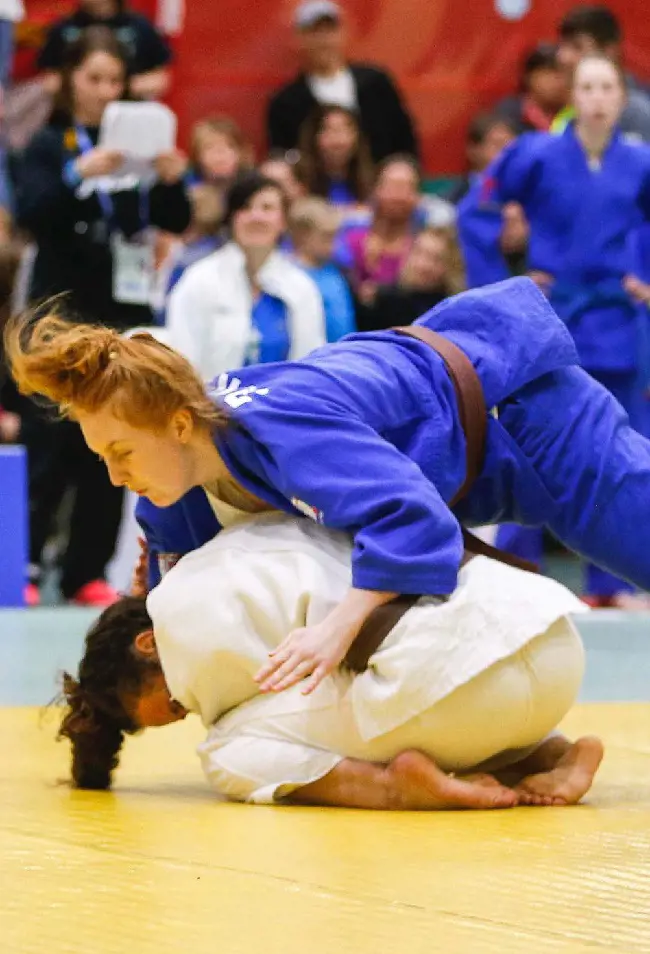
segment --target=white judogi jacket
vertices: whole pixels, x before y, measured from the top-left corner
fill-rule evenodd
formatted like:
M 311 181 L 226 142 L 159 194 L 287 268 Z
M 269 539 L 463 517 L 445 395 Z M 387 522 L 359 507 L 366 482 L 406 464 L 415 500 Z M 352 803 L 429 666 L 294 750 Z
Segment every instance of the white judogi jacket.
M 188 358 L 202 377 L 207 381 L 225 371 L 244 366 L 255 339 L 255 330 L 252 323 L 253 304 L 244 255 L 238 244 L 232 242 L 189 267 L 170 295 L 167 312 L 167 342 Z M 255 277 L 262 290 L 286 303 L 290 345 L 289 360 L 297 360 L 325 343 L 325 322 L 322 298 L 314 281 L 280 251 L 274 251 Z
M 233 525 L 199 549 L 184 556 L 149 595 L 147 603 L 167 684 L 173 697 L 200 717 L 211 733 L 199 750 L 208 778 L 220 792 L 236 799 L 264 802 L 325 775 L 344 757 L 381 759 L 381 739 L 499 661 L 514 654 L 566 614 L 585 611 L 584 604 L 557 582 L 478 557 L 461 570 L 458 588 L 446 603 L 426 596 L 402 617 L 360 676 L 342 670 L 328 677 L 311 696 L 303 696 L 300 685 L 274 696 L 261 695 L 253 678 L 268 656 L 292 629 L 319 622 L 342 599 L 351 583 L 351 544 L 348 537 L 310 522 L 270 513 Z M 273 728 L 282 719 L 281 734 Z

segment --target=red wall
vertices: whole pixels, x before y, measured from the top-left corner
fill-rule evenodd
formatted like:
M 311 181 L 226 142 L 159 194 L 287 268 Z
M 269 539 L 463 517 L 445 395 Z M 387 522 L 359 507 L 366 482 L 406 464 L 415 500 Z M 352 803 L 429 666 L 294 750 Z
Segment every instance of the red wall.
M 348 13 L 351 57 L 385 65 L 395 74 L 418 123 L 429 173 L 457 172 L 462 164 L 464 130 L 471 115 L 513 89 L 521 56 L 540 39 L 553 39 L 556 22 L 576 0 L 518 0 L 531 9 L 522 19 L 507 21 L 495 11 L 496 0 L 343 0 L 342 5 Z M 237 119 L 262 150 L 265 106 L 270 91 L 292 75 L 297 67 L 289 25 L 295 0 L 186 0 L 185 32 L 177 41 L 177 60 L 173 104 L 179 112 L 184 133 L 192 122 L 208 113 L 228 113 Z M 627 38 L 626 57 L 629 68 L 650 82 L 650 20 L 647 0 L 611 0 L 610 5 L 621 18 Z M 31 13 L 41 15 L 68 6 L 57 0 L 27 0 Z M 156 0 L 142 0 L 133 6 L 151 9 Z

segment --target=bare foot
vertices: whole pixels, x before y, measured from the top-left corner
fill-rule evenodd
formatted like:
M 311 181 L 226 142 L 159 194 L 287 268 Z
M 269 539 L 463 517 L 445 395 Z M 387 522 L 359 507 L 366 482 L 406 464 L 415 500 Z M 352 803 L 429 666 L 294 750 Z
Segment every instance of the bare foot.
M 519 800 L 516 792 L 502 785 L 494 777 L 484 774 L 470 776 L 466 779 L 460 779 L 446 774 L 427 756 L 415 749 L 400 754 L 391 761 L 386 770 L 394 784 L 396 795 L 394 808 L 403 810 L 495 809 L 515 807 Z
M 603 757 L 604 751 L 602 743 L 597 737 L 584 737 L 573 744 L 557 761 L 554 767 L 546 771 L 526 776 L 515 787 L 521 805 L 546 806 L 561 806 L 577 804 L 590 788 Z

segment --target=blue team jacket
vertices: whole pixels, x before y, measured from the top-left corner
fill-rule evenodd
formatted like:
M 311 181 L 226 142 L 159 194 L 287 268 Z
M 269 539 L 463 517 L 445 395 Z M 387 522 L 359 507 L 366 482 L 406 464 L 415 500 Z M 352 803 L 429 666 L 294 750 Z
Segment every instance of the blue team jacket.
M 221 377 L 211 385 L 211 397 L 229 413 L 229 424 L 216 434 L 216 443 L 231 473 L 244 487 L 283 512 L 308 516 L 328 526 L 348 531 L 354 536 L 353 583 L 360 588 L 411 593 L 448 593 L 454 590 L 463 547 L 459 523 L 447 505 L 462 484 L 465 471 L 465 439 L 458 417 L 453 386 L 438 355 L 420 341 L 388 332 L 351 335 L 298 361 L 248 367 Z M 576 363 L 575 346 L 565 328 L 531 280 L 523 278 L 465 293 L 443 302 L 418 321 L 451 338 L 469 356 L 481 380 L 488 408 L 494 407 L 528 383 L 552 371 Z M 201 488 L 195 488 L 172 507 L 160 509 L 142 498 L 136 511 L 152 552 L 151 584 L 177 557 L 211 539 L 220 528 Z M 493 477 L 475 493 L 471 505 L 472 522 L 485 522 L 494 514 L 514 513 L 526 491 L 514 491 L 508 472 L 514 468 L 495 418 L 490 419 L 486 468 Z

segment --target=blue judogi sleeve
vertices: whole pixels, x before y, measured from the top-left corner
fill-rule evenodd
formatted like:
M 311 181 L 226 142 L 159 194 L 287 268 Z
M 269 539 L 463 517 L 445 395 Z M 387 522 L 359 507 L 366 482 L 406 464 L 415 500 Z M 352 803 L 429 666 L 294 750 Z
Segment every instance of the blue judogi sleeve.
M 485 193 L 489 184 L 480 176 L 472 185 L 457 207 L 457 226 L 459 241 L 464 261 L 468 288 L 474 288 L 502 281 L 509 277 L 508 267 L 500 246 L 500 239 L 503 226 L 502 206 L 494 200 L 486 200 Z
M 503 151 L 501 156 L 483 173 L 476 177 L 466 195 L 459 204 L 457 221 L 459 238 L 465 262 L 468 287 L 477 287 L 501 281 L 509 277 L 509 270 L 500 246 L 500 241 L 503 224 L 502 215 L 503 205 L 514 200 L 525 208 L 534 188 L 537 177 L 537 154 L 544 141 L 540 134 L 534 133 L 522 136 Z
M 539 165 L 538 160 L 549 140 L 548 134 L 529 133 L 521 136 L 507 147 L 483 174 L 484 190 L 484 198 L 502 204 L 512 201 L 518 202 L 525 208 L 538 183 L 539 177 Z
M 255 398 L 238 416 L 239 423 L 254 437 L 258 449 L 263 443 L 263 478 L 299 510 L 327 526 L 353 533 L 352 583 L 356 588 L 411 594 L 449 594 L 455 589 L 462 552 L 462 534 L 458 523 L 434 485 L 424 475 L 420 467 L 360 419 L 333 405 L 328 406 L 321 394 L 303 393 L 298 384 L 293 390 L 279 389 Z M 260 473 L 260 455 L 256 464 Z
M 135 514 L 137 521 L 144 533 L 148 548 L 148 585 L 150 590 L 159 583 L 161 578 L 183 555 L 196 549 L 212 539 L 220 531 L 221 527 L 202 488 L 197 486 L 193 488 L 176 503 L 168 507 L 158 508 L 145 497 L 138 498 Z

